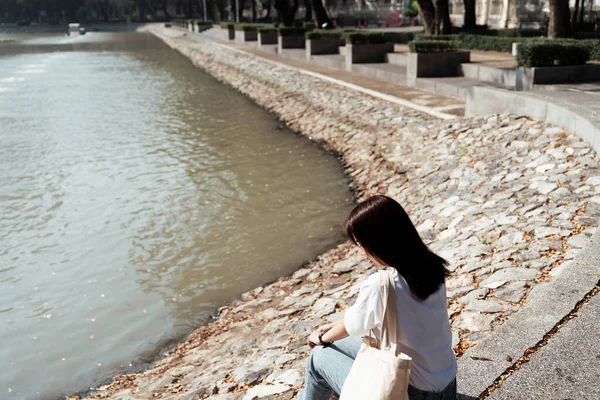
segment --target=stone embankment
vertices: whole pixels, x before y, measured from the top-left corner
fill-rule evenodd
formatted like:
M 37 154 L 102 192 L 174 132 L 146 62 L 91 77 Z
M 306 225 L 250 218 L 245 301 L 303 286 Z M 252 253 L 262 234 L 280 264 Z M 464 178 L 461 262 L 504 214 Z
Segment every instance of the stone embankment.
M 457 354 L 474 345 L 524 304 L 531 288 L 539 282 L 549 280 L 590 240 L 600 216 L 600 164 L 595 153 L 581 139 L 552 126 L 519 116 L 496 115 L 440 121 L 415 111 L 383 102 L 208 41 L 191 40 L 183 31 L 152 26 L 147 29 L 207 71 L 276 114 L 291 127 L 339 155 L 358 201 L 375 194 L 391 195 L 405 207 L 428 245 L 451 262 L 452 276 L 447 282 L 449 312 Z M 345 309 L 353 303 L 359 285 L 373 269 L 352 245 L 345 243 L 331 250 L 297 272 L 274 283 L 255 289 L 218 311 L 218 319 L 195 331 L 190 337 L 142 373 L 118 376 L 111 384 L 98 389 L 88 398 L 133 399 L 190 399 L 207 398 L 216 400 L 293 398 L 301 385 L 307 353 L 306 337 L 317 325 L 342 318 Z

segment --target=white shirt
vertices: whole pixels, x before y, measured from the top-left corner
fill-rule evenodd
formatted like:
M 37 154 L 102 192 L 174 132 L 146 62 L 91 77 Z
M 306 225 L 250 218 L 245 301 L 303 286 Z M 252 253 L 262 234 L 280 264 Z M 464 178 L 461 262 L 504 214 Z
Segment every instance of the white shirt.
M 446 287 L 443 283 L 438 290 L 424 301 L 420 301 L 413 296 L 406 281 L 398 273 L 394 268 L 388 268 L 394 276 L 397 307 L 398 333 L 398 345 L 400 350 L 412 358 L 412 364 L 410 378 L 410 384 L 418 389 L 426 391 L 440 392 L 456 377 L 457 369 L 456 359 L 452 347 L 452 336 L 447 311 Z M 379 274 L 375 273 L 362 283 L 360 291 L 355 304 L 346 311 L 344 318 L 344 324 L 347 332 L 352 336 L 363 337 L 369 335 L 369 331 L 373 329 L 380 332 L 383 313 L 380 289 L 380 281 Z

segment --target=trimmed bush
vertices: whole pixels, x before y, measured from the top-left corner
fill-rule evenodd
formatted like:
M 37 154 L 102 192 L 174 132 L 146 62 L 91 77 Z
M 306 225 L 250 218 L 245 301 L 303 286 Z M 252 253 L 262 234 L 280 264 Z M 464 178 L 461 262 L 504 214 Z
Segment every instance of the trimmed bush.
M 253 32 L 264 26 L 263 24 L 242 23 L 238 24 L 234 24 L 234 28 L 236 31 Z
M 352 32 L 347 34 L 346 39 L 347 43 L 356 45 L 365 44 L 385 44 L 385 38 L 381 32 L 370 32 L 364 31 L 362 32 Z
M 269 26 L 265 26 L 257 29 L 259 33 L 276 33 L 278 32 L 278 28 Z
M 229 22 L 223 22 L 219 24 L 222 29 L 234 29 L 234 25 L 236 24 Z
M 428 40 L 420 40 L 418 41 L 413 41 L 409 43 L 410 51 L 413 53 L 433 53 L 446 52 L 457 51 L 458 47 L 456 43 L 452 41 L 448 41 Z
M 328 30 L 316 29 L 305 34 L 306 39 L 311 40 L 318 40 L 339 39 L 345 39 L 346 35 L 346 31 L 341 29 L 333 30 Z
M 384 39 L 385 43 L 406 44 L 414 40 L 415 35 L 413 33 L 399 32 L 382 32 Z
M 307 31 L 305 28 L 293 27 L 280 27 L 278 28 L 279 34 L 279 36 L 285 37 L 292 36 L 305 36 L 305 35 Z
M 552 66 L 557 64 L 562 66 L 573 65 L 585 65 L 590 58 L 590 50 L 588 45 L 571 40 L 542 40 L 520 43 L 517 58 L 518 65 L 522 67 L 545 67 Z
M 438 41 L 458 41 L 460 36 L 456 35 L 437 35 L 421 34 L 417 34 L 414 38 L 415 41 L 423 41 L 421 40 L 429 41 L 433 40 Z
M 197 20 L 195 21 L 198 26 L 214 25 L 214 21 L 207 21 L 201 20 Z
M 458 40 L 461 47 L 466 49 L 487 51 L 508 52 L 512 52 L 512 44 L 515 42 L 523 43 L 532 39 L 514 37 L 503 37 L 489 36 L 466 34 L 460 34 Z

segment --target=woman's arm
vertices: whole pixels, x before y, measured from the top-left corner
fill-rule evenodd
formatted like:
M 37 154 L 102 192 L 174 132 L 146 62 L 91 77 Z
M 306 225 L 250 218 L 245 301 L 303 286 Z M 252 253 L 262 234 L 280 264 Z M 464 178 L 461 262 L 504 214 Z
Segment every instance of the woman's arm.
M 333 342 L 344 338 L 349 336 L 346 330 L 343 318 L 335 323 L 326 325 L 318 329 L 309 336 L 308 343 L 311 348 L 315 346 L 320 345 L 319 336 L 321 333 L 326 332 L 322 337 L 322 342 Z

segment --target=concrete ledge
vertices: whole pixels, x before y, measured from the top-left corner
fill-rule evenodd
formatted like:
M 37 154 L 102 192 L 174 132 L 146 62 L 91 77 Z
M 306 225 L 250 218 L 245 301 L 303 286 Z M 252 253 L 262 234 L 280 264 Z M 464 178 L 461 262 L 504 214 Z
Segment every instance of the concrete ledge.
M 271 45 L 278 44 L 277 32 L 269 32 L 265 33 L 259 32 L 257 34 L 258 46 L 259 48 L 263 46 L 264 45 Z
M 521 357 L 526 350 L 536 345 L 559 322 L 566 316 L 585 295 L 595 287 L 599 279 L 600 267 L 600 233 L 596 233 L 588 247 L 580 252 L 573 261 L 565 263 L 555 269 L 553 281 L 536 285 L 527 298 L 525 307 L 508 319 L 506 323 L 498 327 L 474 348 L 465 352 L 458 362 L 458 372 L 459 392 L 464 395 L 477 397 L 485 390 L 509 367 Z
M 394 44 L 362 44 L 360 45 L 346 44 L 344 53 L 346 58 L 346 71 L 352 71 L 352 64 L 363 63 L 381 63 L 385 62 L 387 53 L 394 53 Z
M 569 66 L 537 67 L 531 68 L 525 68 L 521 67 L 517 68 L 517 90 L 531 91 L 535 85 L 542 84 L 568 83 L 600 80 L 600 65 L 596 64 L 585 64 L 587 65 Z
M 256 31 L 235 31 L 235 41 L 242 44 L 246 42 L 253 41 L 257 41 L 257 36 L 258 36 Z
M 407 54 L 405 53 L 389 53 L 387 54 L 386 55 L 386 60 L 388 63 L 400 66 L 406 67 L 407 65 Z
M 303 36 L 278 36 L 278 54 L 282 54 L 282 49 L 304 49 L 306 44 L 305 37 Z
M 338 54 L 333 54 L 331 55 L 321 55 L 311 56 L 310 61 L 315 64 L 323 66 L 334 69 L 343 70 L 345 69 L 345 58 Z
M 587 142 L 600 155 L 600 119 L 588 111 L 563 104 L 555 103 L 546 98 L 527 93 L 513 92 L 501 89 L 486 87 L 473 87 L 468 90 L 465 116 L 498 113 L 513 113 L 527 116 L 534 119 L 546 121 L 561 127 L 575 134 Z
M 460 73 L 465 77 L 482 81 L 499 84 L 515 88 L 517 79 L 517 73 L 516 68 L 498 68 L 468 63 L 470 64 L 460 64 L 459 69 Z
M 305 43 L 306 53 L 306 59 L 310 60 L 312 55 L 335 54 L 339 54 L 339 48 L 345 45 L 345 39 L 321 39 L 315 40 L 307 39 Z

